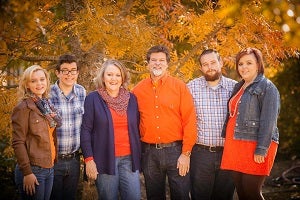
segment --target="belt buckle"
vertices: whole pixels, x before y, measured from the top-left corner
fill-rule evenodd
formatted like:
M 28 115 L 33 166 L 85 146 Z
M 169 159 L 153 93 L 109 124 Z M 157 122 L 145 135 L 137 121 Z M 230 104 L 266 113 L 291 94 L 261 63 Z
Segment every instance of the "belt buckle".
M 156 149 L 163 149 L 163 148 L 160 143 L 156 143 L 155 146 Z
M 217 151 L 215 150 L 217 149 L 213 150 L 214 147 L 213 146 L 209 146 L 209 151 L 213 153 Z

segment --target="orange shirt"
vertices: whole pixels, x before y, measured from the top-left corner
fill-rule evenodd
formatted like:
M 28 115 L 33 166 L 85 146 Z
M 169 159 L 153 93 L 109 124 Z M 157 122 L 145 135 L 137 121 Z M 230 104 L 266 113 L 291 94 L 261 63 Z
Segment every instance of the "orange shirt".
M 116 111 L 110 108 L 111 113 L 113 122 L 114 132 L 115 152 L 115 156 L 123 156 L 130 155 L 131 153 L 130 148 L 129 135 L 128 130 L 127 115 L 123 116 L 117 114 Z
M 140 116 L 140 132 L 142 141 L 148 143 L 170 143 L 179 140 L 183 140 L 183 145 L 182 152 L 191 151 L 192 148 L 196 141 L 197 134 L 196 121 L 196 115 L 193 100 L 189 90 L 184 82 L 168 75 L 164 75 L 156 84 L 153 83 L 151 78 L 144 79 L 133 88 L 133 92 L 137 97 Z
M 48 125 L 49 130 L 50 146 L 51 150 L 52 162 L 54 165 L 54 161 L 56 157 L 56 149 L 55 147 L 53 134 L 55 129 L 55 127 L 52 127 L 52 128 Z

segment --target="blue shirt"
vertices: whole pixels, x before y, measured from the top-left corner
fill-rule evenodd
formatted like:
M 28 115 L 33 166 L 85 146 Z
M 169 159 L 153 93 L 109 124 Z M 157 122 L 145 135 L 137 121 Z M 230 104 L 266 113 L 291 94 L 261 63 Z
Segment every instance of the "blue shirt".
M 194 100 L 194 104 L 196 108 L 197 122 L 197 143 L 209 146 L 224 146 L 224 139 L 221 135 L 224 122 L 226 117 L 227 111 L 227 102 L 231 94 L 235 84 L 237 83 L 236 81 L 222 76 L 218 85 L 213 88 L 208 85 L 206 80 L 204 76 L 190 81 L 187 85 L 190 90 Z
M 51 95 L 50 100 L 60 114 L 62 118 L 62 126 L 56 129 L 58 148 L 58 154 L 67 154 L 72 153 L 80 149 L 80 131 L 82 120 L 82 116 L 84 112 L 84 102 L 86 95 L 86 91 L 82 85 L 76 84 L 73 87 L 73 89 L 69 95 L 65 96 L 61 90 L 58 85 L 58 81 L 53 85 L 51 87 Z

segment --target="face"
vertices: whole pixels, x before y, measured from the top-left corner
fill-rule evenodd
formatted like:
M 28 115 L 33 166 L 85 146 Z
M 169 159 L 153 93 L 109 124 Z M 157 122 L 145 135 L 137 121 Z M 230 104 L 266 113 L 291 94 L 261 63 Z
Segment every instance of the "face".
M 166 54 L 162 52 L 157 52 L 159 53 L 153 53 L 150 55 L 150 59 L 148 65 L 149 71 L 150 69 L 151 76 L 155 77 L 153 78 L 158 78 L 164 76 L 162 75 L 166 74 L 168 66 L 166 55 Z
M 59 79 L 59 83 L 61 86 L 68 87 L 73 87 L 73 86 L 77 81 L 78 76 L 79 72 L 78 71 L 77 65 L 74 61 L 73 63 L 63 63 L 60 67 L 60 71 L 56 71 L 56 74 Z
M 208 54 L 202 55 L 200 60 L 201 64 L 201 70 L 207 82 L 208 81 L 214 81 L 219 79 L 221 75 L 221 69 L 223 65 L 222 61 L 219 61 L 217 55 L 214 53 L 210 53 Z
M 255 79 L 258 74 L 258 68 L 257 61 L 253 53 L 248 55 L 244 55 L 243 58 L 242 56 L 238 62 L 238 70 L 241 76 L 245 81 L 246 82 L 251 82 Z
M 103 76 L 104 84 L 106 89 L 109 94 L 118 94 L 120 88 L 122 84 L 122 77 L 120 69 L 114 65 L 108 65 L 104 73 L 104 78 Z
M 42 96 L 45 92 L 47 88 L 47 81 L 45 73 L 41 70 L 40 70 L 33 72 L 31 77 L 27 84 L 27 88 L 34 94 L 41 98 L 42 98 Z

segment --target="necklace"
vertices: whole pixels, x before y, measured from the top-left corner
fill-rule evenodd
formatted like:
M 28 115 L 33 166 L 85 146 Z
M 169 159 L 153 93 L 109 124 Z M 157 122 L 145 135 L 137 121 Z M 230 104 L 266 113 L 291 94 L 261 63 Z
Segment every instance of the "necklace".
M 229 104 L 229 115 L 231 118 L 235 116 L 237 111 L 237 106 L 238 108 L 237 104 L 239 103 L 242 96 L 242 92 L 243 94 L 242 90 L 244 90 L 244 88 L 242 86 L 239 91 L 230 99 Z

